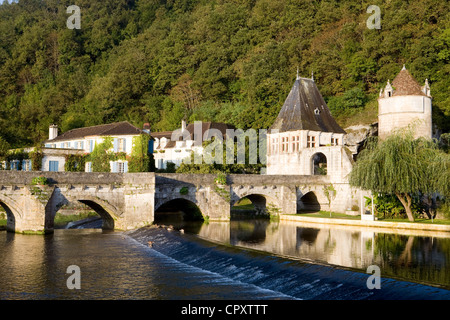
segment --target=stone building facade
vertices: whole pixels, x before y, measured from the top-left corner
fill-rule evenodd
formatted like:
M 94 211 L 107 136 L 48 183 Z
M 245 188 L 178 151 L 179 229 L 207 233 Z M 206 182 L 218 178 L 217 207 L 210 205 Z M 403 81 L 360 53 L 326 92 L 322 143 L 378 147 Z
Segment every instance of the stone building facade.
M 352 161 L 351 152 L 344 147 L 344 137 L 346 133 L 335 121 L 330 112 L 313 79 L 297 77 L 295 82 L 277 118 L 267 134 L 268 143 L 267 148 L 267 175 L 329 175 L 332 181 L 338 183 L 345 182 L 346 178 L 352 167 Z

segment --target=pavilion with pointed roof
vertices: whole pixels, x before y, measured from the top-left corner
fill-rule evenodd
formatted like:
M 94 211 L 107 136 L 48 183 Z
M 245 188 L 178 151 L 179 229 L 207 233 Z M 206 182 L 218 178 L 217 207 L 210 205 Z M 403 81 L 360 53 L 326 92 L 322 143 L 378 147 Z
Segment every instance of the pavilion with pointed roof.
M 337 123 L 332 116 L 329 109 L 326 104 L 313 79 L 303 78 L 298 76 L 276 120 L 270 129 L 282 132 L 305 130 L 342 134 L 346 133 Z
M 414 126 L 413 130 L 416 138 L 419 137 L 432 138 L 432 100 L 428 78 L 422 87 L 406 68 L 404 64 L 401 70 L 391 83 L 388 81 L 384 89 L 380 90 L 380 95 L 378 101 L 379 106 L 378 119 L 378 134 L 382 140 L 394 131 L 403 129 L 409 126 Z
M 304 78 L 297 75 L 295 82 L 268 134 L 267 159 L 267 174 L 294 175 L 319 175 L 328 176 L 330 181 L 345 182 L 346 178 L 352 167 L 351 156 L 345 150 L 343 137 L 346 133 L 334 119 L 313 78 Z

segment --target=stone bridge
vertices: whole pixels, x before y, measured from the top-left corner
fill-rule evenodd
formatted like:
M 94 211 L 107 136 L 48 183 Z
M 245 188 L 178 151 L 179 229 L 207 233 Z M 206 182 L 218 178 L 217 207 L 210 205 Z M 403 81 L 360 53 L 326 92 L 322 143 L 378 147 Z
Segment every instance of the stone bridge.
M 58 210 L 69 204 L 79 202 L 88 206 L 103 218 L 103 229 L 127 230 L 136 229 L 153 223 L 156 214 L 166 207 L 171 206 L 182 210 L 189 206 L 195 205 L 204 217 L 211 220 L 229 220 L 232 207 L 242 198 L 247 198 L 253 203 L 257 213 L 276 215 L 297 213 L 300 209 L 328 209 L 330 204 L 324 192 L 324 187 L 330 185 L 329 177 L 323 176 L 227 175 L 227 185 L 217 185 L 215 181 L 216 175 L 202 174 L 108 173 L 30 172 L 8 171 L 0 171 L 0 204 L 7 213 L 7 231 L 23 233 L 51 233 L 54 229 L 54 219 Z M 347 184 L 334 185 L 338 195 L 330 202 L 333 211 L 345 211 L 347 207 L 351 207 L 353 198 L 357 199 L 355 190 L 351 190 Z M 45 176 L 49 183 L 45 185 L 34 185 L 32 179 L 38 176 Z

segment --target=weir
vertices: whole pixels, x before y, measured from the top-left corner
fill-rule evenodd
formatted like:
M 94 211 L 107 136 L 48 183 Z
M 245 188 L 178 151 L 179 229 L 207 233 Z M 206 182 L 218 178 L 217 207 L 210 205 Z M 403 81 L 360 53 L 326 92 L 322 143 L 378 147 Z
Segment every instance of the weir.
M 219 185 L 215 182 L 216 174 L 172 174 L 138 173 L 96 173 L 0 171 L 0 205 L 5 209 L 7 217 L 7 230 L 11 232 L 37 234 L 51 233 L 54 229 L 54 219 L 58 210 L 71 203 L 80 202 L 88 206 L 103 218 L 103 229 L 120 230 L 134 230 L 153 223 L 155 211 L 168 202 L 181 199 L 194 203 L 200 210 L 204 218 L 213 221 L 229 221 L 232 206 L 244 197 L 248 198 L 259 212 L 271 215 L 293 214 L 310 205 L 302 203 L 303 195 L 314 194 L 316 208 L 341 212 L 352 206 L 352 199 L 359 199 L 358 190 L 351 189 L 348 184 L 334 184 L 337 193 L 335 199 L 327 199 L 324 189 L 331 184 L 329 176 L 245 175 L 228 175 L 226 185 Z M 47 178 L 47 184 L 43 185 L 33 184 L 33 179 L 40 176 Z

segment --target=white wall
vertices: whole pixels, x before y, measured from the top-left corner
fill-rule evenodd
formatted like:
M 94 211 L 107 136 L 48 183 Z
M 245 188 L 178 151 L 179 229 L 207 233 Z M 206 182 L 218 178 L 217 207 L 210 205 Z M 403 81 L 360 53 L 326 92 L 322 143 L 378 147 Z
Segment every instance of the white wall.
M 65 156 L 54 156 L 44 155 L 42 162 L 42 171 L 49 171 L 50 161 L 58 161 L 58 172 L 64 172 L 65 162 Z

